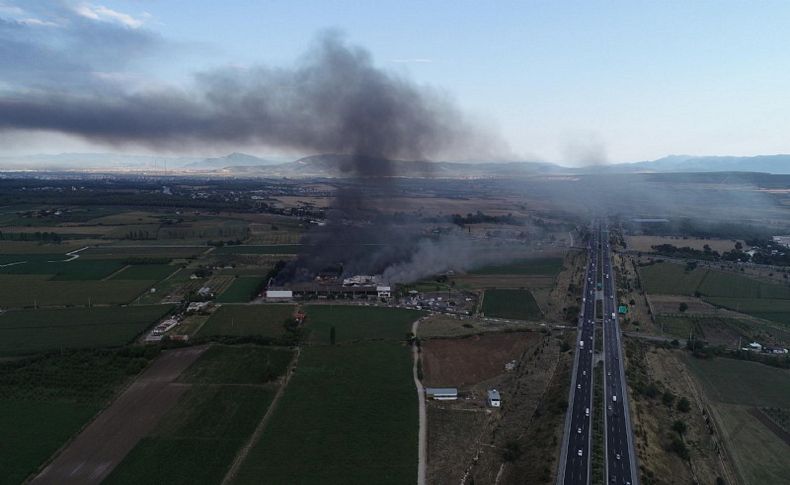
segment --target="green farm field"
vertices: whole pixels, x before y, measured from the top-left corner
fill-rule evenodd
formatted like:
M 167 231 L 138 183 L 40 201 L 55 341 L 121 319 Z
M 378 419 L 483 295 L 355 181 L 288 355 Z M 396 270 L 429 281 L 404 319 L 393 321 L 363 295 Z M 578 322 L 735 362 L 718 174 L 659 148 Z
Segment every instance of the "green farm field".
M 137 265 L 130 265 L 125 267 L 118 273 L 112 275 L 111 280 L 138 280 L 159 281 L 167 277 L 176 271 L 178 267 L 165 264 L 141 264 Z
M 307 316 L 306 326 L 309 333 L 309 342 L 314 343 L 329 344 L 331 327 L 335 326 L 336 342 L 345 342 L 376 339 L 403 340 L 411 329 L 412 323 L 424 314 L 419 311 L 402 309 L 339 305 L 310 305 L 305 308 Z
M 230 286 L 216 299 L 217 302 L 224 303 L 246 303 L 256 296 L 256 292 L 261 289 L 265 282 L 263 277 L 257 276 L 244 276 L 234 279 Z
M 163 483 L 177 484 L 220 483 L 230 467 L 241 446 L 247 441 L 270 404 L 277 389 L 273 381 L 284 373 L 292 355 L 291 351 L 250 345 L 236 346 L 214 345 L 183 373 L 180 380 L 192 387 L 162 420 L 152 434 L 142 440 L 112 473 L 105 483 L 112 484 Z
M 179 377 L 179 381 L 187 383 L 208 384 L 259 384 L 269 382 L 284 374 L 293 356 L 293 351 L 287 349 L 249 345 L 230 346 L 214 344 L 193 364 Z
M 756 298 L 738 298 L 716 297 L 708 297 L 705 300 L 715 305 L 769 320 L 785 324 L 790 324 L 790 300 L 784 299 L 780 300 Z
M 492 265 L 469 271 L 469 274 L 480 275 L 537 275 L 556 276 L 561 270 L 563 266 L 563 258 L 538 258 L 534 259 L 524 259 L 501 265 Z
M 235 483 L 261 483 L 263 476 L 266 483 L 294 483 L 294 472 L 298 469 L 300 485 L 348 484 L 397 484 L 414 483 L 417 463 L 417 433 L 418 429 L 417 398 L 411 374 L 412 364 L 410 348 L 394 342 L 367 342 L 348 345 L 306 347 L 303 351 L 296 370 L 265 431 L 242 464 Z
M 23 482 L 26 477 L 37 470 L 51 455 L 76 433 L 99 411 L 103 408 L 119 387 L 144 366 L 148 360 L 141 352 L 121 351 L 70 351 L 27 359 L 0 362 L 0 428 L 4 437 L 0 442 L 0 484 L 15 484 Z
M 282 336 L 285 332 L 284 324 L 287 319 L 293 316 L 295 308 L 293 305 L 226 305 L 220 307 L 201 328 L 196 336 L 200 337 L 221 335 L 228 336 L 256 336 L 276 338 Z
M 664 294 L 692 295 L 697 291 L 707 298 L 714 297 L 761 299 L 790 299 L 790 287 L 772 283 L 762 282 L 742 275 L 703 268 L 698 268 L 688 272 L 683 265 L 664 262 L 642 267 L 640 271 L 645 288 L 649 293 Z
M 87 261 L 80 259 L 65 262 L 62 255 L 57 262 L 39 261 L 17 264 L 0 268 L 0 274 L 8 274 L 21 275 L 25 274 L 38 275 L 51 275 L 50 280 L 96 280 L 104 278 L 121 269 L 124 265 L 118 261 L 106 260 L 99 260 Z
M 542 314 L 539 307 L 532 294 L 527 290 L 501 289 L 494 289 L 492 290 L 486 290 L 483 302 L 483 311 L 486 316 L 520 320 L 529 320 L 541 318 Z
M 181 258 L 186 259 L 196 257 L 209 249 L 209 247 L 197 245 L 193 246 L 185 247 L 177 245 L 170 246 L 137 244 L 119 244 L 117 245 L 111 245 L 92 247 L 80 253 L 81 258 L 92 259 L 116 259 L 139 258 L 170 258 L 177 259 Z
M 759 407 L 771 407 L 790 408 L 790 373 L 786 370 L 768 366 L 755 362 L 725 358 L 699 359 L 687 356 L 686 363 L 698 379 L 703 383 L 707 395 L 712 399 L 719 402 Z
M 68 305 L 83 306 L 90 304 L 126 304 L 131 302 L 153 285 L 155 281 L 137 280 L 110 280 L 106 281 L 90 280 L 86 281 L 66 280 L 48 280 L 49 275 L 0 275 L 0 307 L 13 308 L 40 306 L 64 306 Z
M 734 462 L 735 468 L 745 484 L 758 485 L 766 483 L 782 483 L 790 472 L 790 462 L 786 458 L 790 453 L 790 446 L 752 415 L 754 408 L 790 408 L 790 374 L 787 370 L 770 367 L 754 362 L 721 358 L 701 360 L 687 355 L 684 360 L 696 379 L 701 383 L 707 397 L 712 403 L 713 411 Z
M 286 244 L 284 245 L 234 245 L 224 246 L 215 250 L 214 254 L 220 255 L 233 254 L 284 254 L 288 255 L 293 254 L 298 254 L 302 246 L 301 244 Z
M 120 346 L 128 343 L 150 326 L 163 317 L 173 308 L 169 305 L 147 305 L 117 308 L 111 307 L 44 309 L 10 311 L 0 314 L 0 355 L 14 355 L 70 348 L 86 348 Z

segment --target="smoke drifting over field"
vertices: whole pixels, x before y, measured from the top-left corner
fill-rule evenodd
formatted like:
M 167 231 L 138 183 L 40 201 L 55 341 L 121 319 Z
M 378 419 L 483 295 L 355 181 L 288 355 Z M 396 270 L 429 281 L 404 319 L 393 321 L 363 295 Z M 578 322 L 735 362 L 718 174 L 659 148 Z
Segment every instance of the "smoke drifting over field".
M 20 90 L 0 96 L 0 130 L 40 130 L 58 132 L 112 145 L 132 144 L 175 149 L 185 146 L 224 145 L 236 147 L 254 144 L 301 150 L 306 152 L 354 154 L 385 158 L 417 159 L 431 155 L 479 151 L 486 146 L 477 130 L 464 120 L 459 110 L 440 92 L 421 87 L 375 66 L 368 52 L 361 48 L 349 45 L 337 34 L 328 33 L 319 37 L 312 48 L 291 68 L 256 67 L 247 69 L 229 68 L 198 74 L 193 86 L 183 89 L 173 87 L 133 91 L 75 88 L 64 90 L 53 87 L 46 90 Z M 389 175 L 385 173 L 367 174 L 367 166 L 361 164 L 354 169 L 361 175 Z

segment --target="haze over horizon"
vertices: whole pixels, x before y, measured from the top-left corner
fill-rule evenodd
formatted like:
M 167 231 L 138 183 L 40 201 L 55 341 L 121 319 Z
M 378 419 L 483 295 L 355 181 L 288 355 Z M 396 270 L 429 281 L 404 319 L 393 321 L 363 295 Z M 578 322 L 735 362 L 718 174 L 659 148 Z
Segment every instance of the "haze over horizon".
M 64 132 L 52 122 L 40 123 L 14 109 L 22 99 L 52 108 L 46 114 L 62 113 L 62 101 L 100 100 L 122 113 L 128 107 L 118 106 L 119 93 L 132 98 L 150 90 L 183 95 L 218 71 L 253 79 L 262 65 L 273 72 L 296 70 L 320 33 L 332 29 L 344 33 L 343 42 L 365 53 L 374 68 L 456 107 L 477 126 L 486 126 L 501 137 L 501 148 L 494 158 L 540 160 L 572 166 L 657 159 L 673 153 L 746 156 L 790 152 L 790 141 L 784 135 L 790 104 L 783 91 L 790 79 L 782 48 L 790 39 L 785 27 L 790 6 L 780 3 L 747 4 L 727 2 L 605 4 L 576 2 L 559 4 L 508 2 L 489 10 L 475 4 L 430 4 L 378 3 L 374 6 L 305 2 L 298 5 L 254 4 L 219 6 L 212 2 L 69 1 L 28 2 L 0 0 L 0 105 L 0 155 L 76 152 L 152 153 L 166 155 L 219 156 L 235 151 L 257 154 L 309 155 L 313 152 L 287 147 L 271 148 L 272 141 L 227 135 L 230 143 L 198 144 L 189 139 L 150 148 L 138 140 L 114 145 Z M 81 109 L 86 120 L 97 114 L 89 109 Z

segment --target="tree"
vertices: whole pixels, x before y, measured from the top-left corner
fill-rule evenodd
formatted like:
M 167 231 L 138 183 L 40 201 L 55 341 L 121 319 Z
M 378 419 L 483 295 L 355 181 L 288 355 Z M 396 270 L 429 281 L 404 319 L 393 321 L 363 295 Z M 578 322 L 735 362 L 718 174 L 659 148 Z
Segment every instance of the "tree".
M 330 329 L 330 344 L 333 345 L 335 344 L 336 338 L 336 331 L 334 326 L 333 325 Z
M 677 409 L 682 412 L 686 413 L 690 411 L 690 404 L 689 400 L 685 397 L 683 397 L 678 400 L 677 405 Z
M 664 392 L 662 396 L 662 400 L 663 404 L 669 407 L 670 406 L 674 403 L 675 397 L 673 393 L 668 390 Z
M 687 448 L 681 437 L 677 436 L 673 436 L 669 449 L 675 453 L 682 458 L 687 460 L 689 457 L 689 453 Z
M 682 436 L 687 430 L 687 426 L 685 422 L 681 420 L 675 420 L 672 426 L 672 429 L 680 435 Z
M 687 303 L 683 302 L 681 302 L 678 308 L 680 312 L 685 312 L 688 308 L 688 307 Z

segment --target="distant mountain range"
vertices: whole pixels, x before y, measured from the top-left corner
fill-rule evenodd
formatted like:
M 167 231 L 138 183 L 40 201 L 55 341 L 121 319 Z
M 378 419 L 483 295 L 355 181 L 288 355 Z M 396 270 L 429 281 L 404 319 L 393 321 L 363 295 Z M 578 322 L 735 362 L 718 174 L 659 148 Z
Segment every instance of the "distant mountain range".
M 570 168 L 551 163 L 532 161 L 500 161 L 496 162 L 444 161 L 439 162 L 388 160 L 364 157 L 361 175 L 393 175 L 407 177 L 495 177 L 558 174 L 611 173 L 764 172 L 778 174 L 790 174 L 790 155 L 769 155 L 749 157 L 672 155 L 657 160 Z M 348 155 L 325 154 L 306 157 L 293 161 L 283 157 L 270 157 L 264 158 L 242 153 L 234 153 L 221 157 L 208 158 L 147 156 L 92 153 L 70 153 L 54 155 L 34 155 L 11 157 L 0 157 L 0 170 L 103 170 L 156 171 L 171 170 L 243 176 L 290 177 L 341 176 L 352 172 L 352 158 Z
M 614 172 L 762 172 L 778 174 L 790 174 L 790 155 L 778 154 L 780 155 L 764 155 L 747 157 L 725 156 L 697 156 L 673 155 L 651 161 L 614 164 L 596 167 L 596 171 L 603 170 Z

